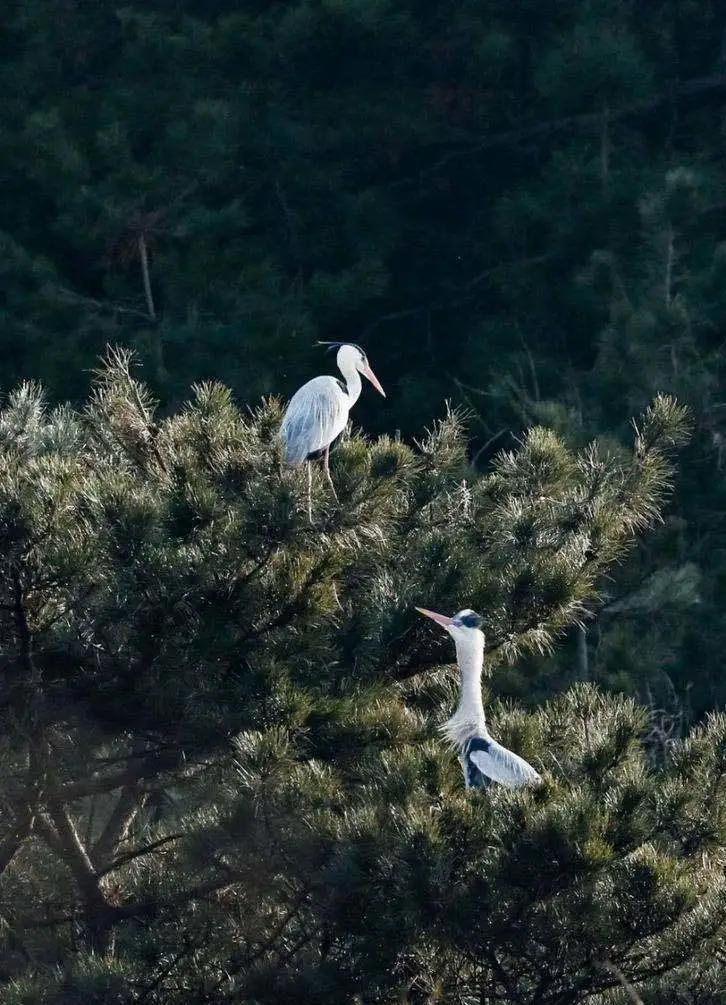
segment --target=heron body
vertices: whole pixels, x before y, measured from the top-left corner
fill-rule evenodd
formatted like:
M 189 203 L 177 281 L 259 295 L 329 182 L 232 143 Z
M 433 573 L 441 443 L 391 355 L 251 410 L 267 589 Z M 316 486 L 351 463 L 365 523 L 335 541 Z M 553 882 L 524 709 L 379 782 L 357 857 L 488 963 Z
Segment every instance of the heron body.
M 365 376 L 383 396 L 386 396 L 362 349 L 352 344 L 332 343 L 338 349 L 336 361 L 344 380 L 331 376 L 318 376 L 307 382 L 293 395 L 284 414 L 279 433 L 285 463 L 294 467 L 322 457 L 325 474 L 334 496 L 335 492 L 329 468 L 329 451 L 346 429 L 350 411 L 360 396 L 362 388 L 361 375 Z M 308 467 L 308 514 L 311 520 L 311 471 Z
M 357 372 L 345 383 L 332 376 L 318 376 L 307 382 L 294 394 L 287 407 L 280 430 L 280 436 L 283 443 L 285 462 L 291 465 L 297 465 L 321 456 L 343 433 L 347 425 L 350 410 L 361 394 L 361 380 Z
M 441 732 L 458 754 L 462 766 L 466 788 L 482 788 L 496 782 L 512 789 L 539 784 L 542 777 L 528 762 L 493 739 L 487 728 L 481 690 L 484 650 L 484 635 L 480 628 L 481 616 L 470 610 L 464 610 L 451 618 L 418 608 L 421 613 L 431 618 L 447 630 L 454 638 L 460 675 L 460 693 L 459 702 L 453 716 L 441 728 Z

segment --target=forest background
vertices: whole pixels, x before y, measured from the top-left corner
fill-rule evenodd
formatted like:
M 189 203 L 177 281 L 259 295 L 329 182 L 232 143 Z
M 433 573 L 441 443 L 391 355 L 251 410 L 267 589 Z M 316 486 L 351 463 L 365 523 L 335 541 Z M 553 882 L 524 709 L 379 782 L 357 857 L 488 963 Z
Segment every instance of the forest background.
M 0 374 L 3 394 L 29 378 L 42 382 L 49 402 L 83 403 L 107 343 L 132 349 L 162 416 L 175 414 L 195 381 L 220 380 L 240 406 L 256 406 L 263 395 L 289 396 L 306 379 L 333 367 L 317 340 L 349 340 L 363 345 L 389 396 L 385 401 L 365 392 L 353 418 L 371 436 L 388 433 L 409 442 L 453 407 L 464 416 L 471 467 L 487 473 L 499 451 L 516 449 L 530 425 L 547 425 L 576 451 L 594 439 L 620 457 L 632 439 L 631 420 L 661 391 L 689 407 L 692 428 L 663 521 L 605 580 L 594 616 L 568 630 L 554 656 L 529 650 L 497 673 L 497 695 L 530 709 L 584 679 L 656 709 L 658 728 L 669 741 L 725 702 L 726 498 L 726 9 L 715 0 L 463 0 L 456 4 L 357 0 L 92 2 L 10 1 L 0 11 L 0 182 Z

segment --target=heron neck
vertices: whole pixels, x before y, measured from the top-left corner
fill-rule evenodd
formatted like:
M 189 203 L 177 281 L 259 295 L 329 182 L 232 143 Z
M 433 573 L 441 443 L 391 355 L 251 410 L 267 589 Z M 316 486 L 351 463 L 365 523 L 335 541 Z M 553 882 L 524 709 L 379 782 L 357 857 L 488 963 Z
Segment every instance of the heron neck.
M 361 393 L 362 385 L 360 374 L 355 366 L 345 367 L 340 366 L 340 370 L 345 380 L 346 384 L 350 408 L 357 401 Z
M 481 681 L 483 665 L 483 638 L 477 638 L 473 642 L 469 642 L 465 645 L 457 645 L 457 658 L 460 674 L 460 698 L 455 714 L 456 718 L 464 719 L 483 724 L 485 720 L 481 689 Z

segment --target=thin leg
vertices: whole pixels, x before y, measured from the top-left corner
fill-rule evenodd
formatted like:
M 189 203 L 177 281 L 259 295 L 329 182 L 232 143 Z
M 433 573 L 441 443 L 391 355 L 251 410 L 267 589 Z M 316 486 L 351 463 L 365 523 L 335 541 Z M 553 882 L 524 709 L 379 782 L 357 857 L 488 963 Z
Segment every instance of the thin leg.
M 330 487 L 336 502 L 339 500 L 331 477 L 329 465 L 329 455 L 330 449 L 328 445 L 325 449 L 323 457 L 323 463 L 325 475 Z
M 312 524 L 312 468 L 311 462 L 307 461 L 306 463 L 307 471 L 307 502 L 309 522 Z

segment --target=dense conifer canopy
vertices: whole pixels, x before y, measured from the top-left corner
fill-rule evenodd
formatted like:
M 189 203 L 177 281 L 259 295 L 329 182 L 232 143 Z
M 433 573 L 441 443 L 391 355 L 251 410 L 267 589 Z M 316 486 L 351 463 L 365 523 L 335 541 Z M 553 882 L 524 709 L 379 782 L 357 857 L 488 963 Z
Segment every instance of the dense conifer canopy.
M 668 455 L 688 435 L 684 410 L 663 396 L 636 422 L 632 451 L 617 456 L 594 445 L 575 453 L 553 432 L 535 427 L 483 477 L 468 465 L 461 421 L 452 412 L 411 448 L 397 439 L 350 437 L 338 449 L 334 468 L 339 504 L 316 475 L 313 525 L 307 521 L 304 472 L 280 467 L 275 436 L 281 409 L 273 399 L 244 414 L 223 385 L 199 384 L 187 405 L 165 419 L 118 349 L 105 359 L 85 409 L 48 409 L 37 385 L 18 388 L 0 417 L 3 671 L 3 919 L 9 1002 L 46 1001 L 301 1002 L 462 1000 L 576 1002 L 629 981 L 645 986 L 707 956 L 726 912 L 722 874 L 725 723 L 717 716 L 670 751 L 656 747 L 647 710 L 582 683 L 529 714 L 495 703 L 498 669 L 530 652 L 547 653 L 559 635 L 593 608 L 602 576 L 659 514 L 671 473 Z M 534 762 L 547 780 L 536 792 L 464 794 L 457 761 L 436 733 L 455 696 L 450 650 L 416 618 L 415 601 L 451 610 L 464 595 L 483 613 L 492 714 L 498 735 Z

